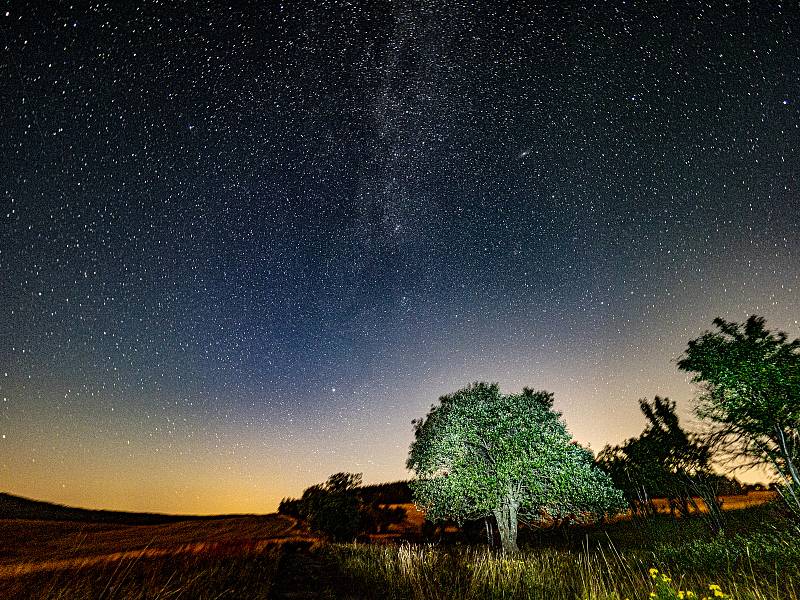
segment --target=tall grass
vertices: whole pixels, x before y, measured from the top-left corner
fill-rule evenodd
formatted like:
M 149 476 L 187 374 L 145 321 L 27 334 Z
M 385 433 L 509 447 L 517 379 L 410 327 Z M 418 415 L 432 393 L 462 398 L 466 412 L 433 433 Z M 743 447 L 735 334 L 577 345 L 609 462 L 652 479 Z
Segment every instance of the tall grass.
M 337 545 L 328 549 L 339 569 L 351 577 L 355 587 L 371 592 L 363 597 L 420 600 L 518 599 L 543 600 L 622 600 L 626 598 L 648 600 L 655 594 L 659 598 L 679 598 L 678 591 L 693 592 L 698 600 L 715 594 L 708 585 L 717 585 L 726 596 L 742 600 L 798 600 L 798 570 L 774 573 L 772 577 L 743 563 L 733 568 L 712 573 L 694 571 L 682 573 L 675 571 L 652 553 L 623 555 L 610 546 L 604 549 L 579 551 L 544 549 L 524 552 L 517 556 L 507 556 L 486 550 L 465 547 L 446 549 L 416 545 L 391 546 Z M 672 576 L 669 584 L 661 577 L 668 573 Z M 650 568 L 659 568 L 656 579 Z
M 215 600 L 225 598 L 243 598 L 262 600 L 269 598 L 278 567 L 280 552 L 279 548 L 271 547 L 263 550 L 232 556 L 220 553 L 192 554 L 156 557 L 136 557 L 78 568 L 36 572 L 21 576 L 0 579 L 0 598 L 26 600 L 176 600 Z

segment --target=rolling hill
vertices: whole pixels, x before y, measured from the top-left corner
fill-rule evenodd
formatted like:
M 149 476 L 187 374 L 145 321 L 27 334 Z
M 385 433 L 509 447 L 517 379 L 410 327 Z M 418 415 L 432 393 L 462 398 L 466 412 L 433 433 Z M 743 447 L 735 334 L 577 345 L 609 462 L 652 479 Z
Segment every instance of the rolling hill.
M 170 523 L 191 520 L 215 520 L 234 517 L 239 515 L 199 516 L 185 515 L 171 515 L 155 513 L 143 513 L 75 508 L 58 504 L 30 499 L 6 493 L 0 493 L 0 519 L 12 519 L 58 521 L 78 521 L 86 523 L 107 523 L 131 525 L 150 525 Z

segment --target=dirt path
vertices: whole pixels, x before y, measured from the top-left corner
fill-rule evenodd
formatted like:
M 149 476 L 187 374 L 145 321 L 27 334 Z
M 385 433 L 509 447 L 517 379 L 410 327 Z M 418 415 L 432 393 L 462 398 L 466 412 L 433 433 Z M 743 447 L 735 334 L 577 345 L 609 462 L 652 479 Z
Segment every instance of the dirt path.
M 286 543 L 284 547 L 284 551 L 279 565 L 277 577 L 273 585 L 270 597 L 276 600 L 354 600 L 359 597 L 345 591 L 345 584 L 343 579 L 332 562 L 313 550 L 311 543 Z

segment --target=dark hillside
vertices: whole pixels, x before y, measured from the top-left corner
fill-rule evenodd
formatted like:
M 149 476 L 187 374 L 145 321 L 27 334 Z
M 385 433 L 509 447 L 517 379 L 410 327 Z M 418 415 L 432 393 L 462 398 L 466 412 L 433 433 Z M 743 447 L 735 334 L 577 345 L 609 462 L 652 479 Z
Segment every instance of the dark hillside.
M 77 521 L 89 523 L 107 523 L 131 525 L 152 525 L 191 520 L 209 520 L 223 518 L 222 516 L 204 516 L 170 515 L 154 513 L 142 513 L 74 508 L 57 504 L 25 498 L 6 493 L 0 493 L 0 519 L 15 519 L 57 521 Z M 229 517 L 234 515 L 225 515 Z

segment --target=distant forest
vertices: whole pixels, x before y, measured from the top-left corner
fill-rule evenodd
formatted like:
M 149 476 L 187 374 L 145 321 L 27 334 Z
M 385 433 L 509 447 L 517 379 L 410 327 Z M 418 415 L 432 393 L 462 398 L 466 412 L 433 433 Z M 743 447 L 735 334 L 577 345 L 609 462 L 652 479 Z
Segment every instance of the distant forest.
M 408 481 L 398 481 L 394 482 L 361 486 L 359 489 L 359 494 L 365 503 L 374 504 L 407 504 L 413 502 L 412 493 Z

